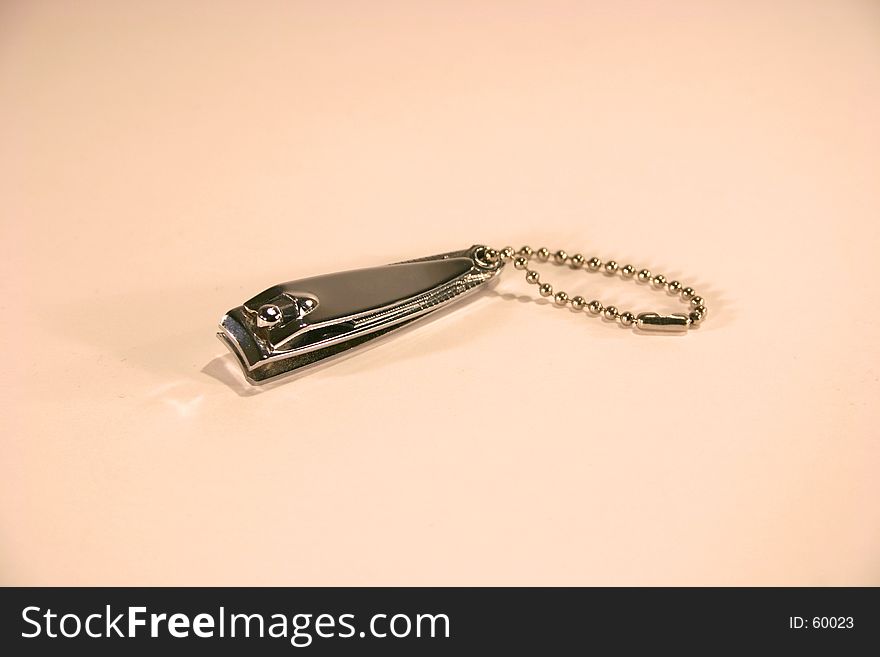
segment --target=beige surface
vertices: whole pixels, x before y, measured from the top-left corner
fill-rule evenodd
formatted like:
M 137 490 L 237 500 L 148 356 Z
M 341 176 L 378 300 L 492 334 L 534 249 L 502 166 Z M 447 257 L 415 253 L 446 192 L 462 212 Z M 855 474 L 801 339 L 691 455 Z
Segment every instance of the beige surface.
M 880 214 L 880 6 L 872 2 L 736 2 L 602 3 L 5 2 L 0 12 L 0 202 L 2 210 L 2 469 L 0 473 L 0 576 L 6 584 L 880 584 L 878 397 L 878 218 Z M 511 270 L 494 294 L 369 351 L 280 386 L 252 390 L 213 333 L 220 314 L 272 283 L 318 273 L 383 263 L 467 246 L 477 241 L 563 248 L 634 263 L 691 283 L 708 299 L 712 314 L 704 328 L 684 338 L 647 338 L 517 296 L 535 293 Z M 555 269 L 546 274 L 569 290 L 635 310 L 679 308 L 665 296 L 620 281 Z

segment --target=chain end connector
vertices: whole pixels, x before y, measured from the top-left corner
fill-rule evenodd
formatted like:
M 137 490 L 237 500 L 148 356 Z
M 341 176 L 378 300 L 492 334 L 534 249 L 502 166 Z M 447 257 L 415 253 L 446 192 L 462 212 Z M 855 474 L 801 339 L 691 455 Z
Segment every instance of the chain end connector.
M 675 313 L 673 314 L 662 314 L 649 312 L 639 314 L 636 319 L 636 327 L 641 330 L 656 332 L 676 333 L 687 331 L 690 324 L 690 320 L 688 315 Z

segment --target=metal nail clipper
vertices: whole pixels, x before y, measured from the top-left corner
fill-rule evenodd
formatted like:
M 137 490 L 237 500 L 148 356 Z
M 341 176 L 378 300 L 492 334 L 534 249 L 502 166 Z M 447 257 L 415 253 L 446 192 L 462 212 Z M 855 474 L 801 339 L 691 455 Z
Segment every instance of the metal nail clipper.
M 504 263 L 500 259 L 486 260 L 487 247 L 474 246 L 469 249 L 383 266 L 316 276 L 273 286 L 226 313 L 220 323 L 218 335 L 240 361 L 246 377 L 253 383 L 261 383 L 364 344 L 456 302 L 485 285 L 499 273 Z

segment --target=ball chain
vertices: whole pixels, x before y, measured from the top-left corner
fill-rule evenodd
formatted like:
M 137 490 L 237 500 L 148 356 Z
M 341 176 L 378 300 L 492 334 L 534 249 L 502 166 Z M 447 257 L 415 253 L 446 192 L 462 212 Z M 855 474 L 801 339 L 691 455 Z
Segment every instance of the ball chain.
M 526 281 L 530 284 L 538 285 L 539 294 L 543 297 L 552 297 L 553 302 L 558 306 L 570 305 L 575 311 L 586 311 L 593 315 L 601 316 L 610 321 L 615 321 L 626 327 L 632 326 L 636 321 L 636 315 L 629 311 L 621 312 L 614 306 L 606 306 L 596 299 L 588 302 L 580 295 L 570 297 L 566 291 L 554 291 L 554 287 L 549 283 L 542 283 L 538 272 L 528 268 L 530 261 L 534 259 L 543 262 L 552 261 L 558 265 L 568 264 L 572 269 L 586 269 L 593 272 L 601 271 L 608 276 L 620 275 L 624 279 L 635 278 L 638 282 L 650 285 L 659 290 L 665 289 L 670 295 L 678 296 L 690 306 L 688 317 L 689 324 L 693 326 L 700 324 L 708 313 L 704 299 L 696 293 L 693 288 L 685 286 L 677 280 L 670 281 L 662 274 L 654 274 L 648 269 L 637 270 L 631 263 L 620 267 L 618 262 L 611 260 L 604 262 L 596 257 L 587 258 L 579 253 L 570 256 L 563 250 L 552 252 L 545 246 L 535 250 L 528 246 L 524 246 L 517 251 L 511 247 L 506 247 L 500 250 L 486 249 L 485 258 L 492 263 L 499 260 L 504 262 L 513 261 L 514 268 L 525 272 Z

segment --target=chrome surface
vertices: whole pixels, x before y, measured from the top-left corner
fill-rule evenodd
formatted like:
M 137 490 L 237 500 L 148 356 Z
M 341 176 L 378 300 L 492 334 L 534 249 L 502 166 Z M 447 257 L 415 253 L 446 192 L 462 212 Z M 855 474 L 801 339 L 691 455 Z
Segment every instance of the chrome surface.
M 261 383 L 356 347 L 449 305 L 475 291 L 493 279 L 502 269 L 505 261 L 497 251 L 478 245 L 469 249 L 383 266 L 311 277 L 273 286 L 226 313 L 221 320 L 218 336 L 237 357 L 248 380 L 253 383 Z

